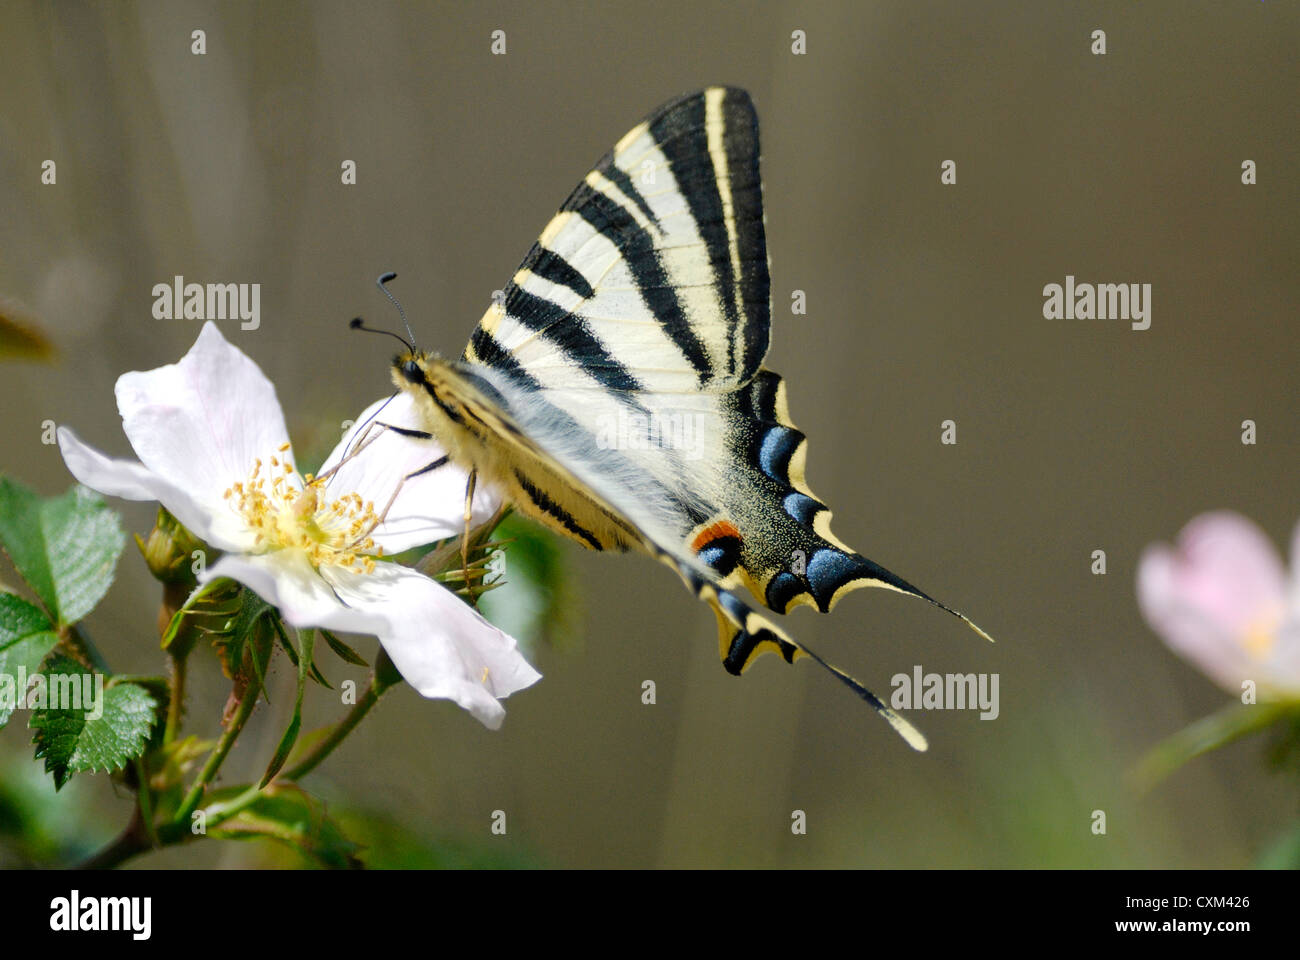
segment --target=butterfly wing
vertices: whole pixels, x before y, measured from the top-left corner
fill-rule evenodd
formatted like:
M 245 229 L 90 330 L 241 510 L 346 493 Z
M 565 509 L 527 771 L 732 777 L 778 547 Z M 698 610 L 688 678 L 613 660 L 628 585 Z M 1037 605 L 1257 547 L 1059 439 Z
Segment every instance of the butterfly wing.
M 745 91 L 715 86 L 669 102 L 628 133 L 571 194 L 473 334 L 464 361 L 492 368 L 533 393 L 568 423 L 569 431 L 604 446 L 618 446 L 666 492 L 680 522 L 669 548 L 701 558 L 721 586 L 745 586 L 759 602 L 782 614 L 803 603 L 827 612 L 847 591 L 864 586 L 888 587 L 941 605 L 900 577 L 846 547 L 830 532 L 830 510 L 810 492 L 804 476 L 806 439 L 790 422 L 782 378 L 760 367 L 769 341 L 770 289 L 761 189 L 757 117 Z
M 716 86 L 669 102 L 627 134 L 571 194 L 524 260 L 500 300 L 485 313 L 465 353 L 465 359 L 489 363 L 505 351 L 546 388 L 661 392 L 728 391 L 750 380 L 767 350 L 770 319 L 769 278 L 759 174 L 757 119 L 747 92 Z
M 556 530 L 594 547 L 609 541 L 636 546 L 673 568 L 697 597 L 712 607 L 718 622 L 720 651 L 727 670 L 740 675 L 763 652 L 777 652 L 789 663 L 808 655 L 872 706 L 914 749 L 926 750 L 926 738 L 862 684 L 790 636 L 749 604 L 709 562 L 708 551 L 683 548 L 684 496 L 679 485 L 665 481 L 665 474 L 644 470 L 634 451 L 614 446 L 594 447 L 568 416 L 548 402 L 546 392 L 540 392 L 495 369 L 461 362 L 440 368 L 435 375 L 440 389 L 455 398 L 457 418 L 472 435 L 487 440 L 493 448 L 493 475 L 510 499 Z M 690 500 L 693 510 L 703 511 L 704 500 Z

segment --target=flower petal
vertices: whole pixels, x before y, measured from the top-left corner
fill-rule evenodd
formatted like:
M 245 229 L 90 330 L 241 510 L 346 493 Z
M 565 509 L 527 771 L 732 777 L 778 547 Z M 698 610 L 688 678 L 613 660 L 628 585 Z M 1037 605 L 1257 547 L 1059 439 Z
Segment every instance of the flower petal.
M 1272 542 L 1252 521 L 1236 513 L 1221 511 L 1199 515 L 1187 524 L 1179 535 L 1175 564 L 1169 584 L 1177 599 L 1198 611 L 1230 635 L 1238 636 L 1258 627 L 1260 623 L 1279 618 L 1285 601 L 1285 576 L 1282 561 Z
M 239 550 L 251 546 L 253 535 L 241 521 L 226 509 L 216 513 L 197 504 L 191 496 L 135 461 L 109 457 L 81 441 L 70 428 L 60 426 L 57 431 L 57 441 L 66 465 L 78 482 L 105 495 L 140 501 L 156 500 L 199 538 L 222 550 Z
M 1155 544 L 1144 552 L 1138 567 L 1138 601 L 1144 617 L 1174 651 L 1187 658 L 1228 691 L 1240 694 L 1242 680 L 1254 680 L 1261 690 L 1278 690 L 1294 684 L 1285 650 L 1279 649 L 1279 631 L 1285 611 L 1285 579 L 1281 561 L 1269 539 L 1251 521 L 1237 514 L 1224 511 L 1201 515 L 1187 524 L 1175 548 Z
M 277 453 L 289 435 L 273 385 L 251 359 L 226 341 L 214 323 L 206 322 L 192 349 L 178 362 L 149 371 L 126 373 L 117 380 L 116 394 L 125 432 L 144 466 L 215 512 L 226 509 L 221 494 L 235 481 L 247 479 L 257 457 L 267 462 L 270 456 L 291 457 L 291 452 Z
M 338 465 L 337 471 L 326 479 L 326 494 L 354 492 L 374 504 L 376 512 L 382 511 L 401 483 L 401 488 L 382 522 L 370 536 L 389 554 L 461 534 L 464 524 L 464 505 L 468 479 L 466 471 L 451 462 L 402 482 L 402 478 L 423 468 L 443 457 L 445 452 L 437 441 L 410 437 L 374 425 L 380 423 L 410 429 L 422 429 L 413 399 L 404 392 L 369 405 L 322 466 L 321 475 Z M 501 499 L 479 479 L 475 490 L 472 525 L 487 521 L 500 505 Z M 341 463 L 362 433 L 368 429 L 366 445 L 350 459 Z
M 69 427 L 59 426 L 56 432 L 58 446 L 68 469 L 82 485 L 106 495 L 137 501 L 158 500 L 155 488 L 157 478 L 138 462 L 123 459 L 111 458 L 81 441 Z
M 426 698 L 450 698 L 492 730 L 500 727 L 506 713 L 498 700 L 537 681 L 541 675 L 519 654 L 515 640 L 485 620 L 480 614 L 441 585 L 414 570 L 392 563 L 380 563 L 372 574 L 360 574 L 338 568 L 326 568 L 325 574 L 348 604 L 359 611 L 373 611 L 389 620 L 387 628 L 377 636 L 405 680 Z
M 285 549 L 258 555 L 226 554 L 198 577 L 203 584 L 219 577 L 229 577 L 246 585 L 268 603 L 279 608 L 286 622 L 295 627 L 315 627 L 373 635 L 377 635 L 387 627 L 387 619 L 378 611 L 365 611 L 344 604 L 332 587 L 310 564 L 300 550 Z

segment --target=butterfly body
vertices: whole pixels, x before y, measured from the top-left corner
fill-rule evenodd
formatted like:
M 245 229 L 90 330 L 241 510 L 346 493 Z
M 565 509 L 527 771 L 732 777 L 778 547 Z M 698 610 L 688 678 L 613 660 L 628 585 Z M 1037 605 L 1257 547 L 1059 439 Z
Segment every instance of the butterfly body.
M 848 675 L 826 663 L 754 609 L 755 603 L 781 614 L 803 603 L 827 612 L 847 592 L 862 586 L 884 587 L 942 604 L 840 542 L 830 530 L 831 511 L 808 488 L 804 473 L 807 439 L 791 423 L 783 379 L 762 366 L 769 340 L 770 287 L 759 169 L 757 118 L 745 91 L 715 86 L 667 103 L 625 136 L 572 193 L 479 324 L 462 357 L 454 361 L 411 350 L 394 360 L 393 382 L 415 398 L 429 433 L 440 439 L 451 459 L 498 489 L 521 511 L 585 547 L 602 550 L 638 549 L 669 565 L 718 618 L 720 653 L 729 672 L 741 673 L 763 652 L 776 652 L 789 662 L 808 654 L 867 700 L 914 746 L 924 750 L 924 738 Z
M 392 374 L 396 386 L 416 392 L 425 428 L 440 440 L 451 460 L 492 486 L 521 511 L 553 531 L 593 550 L 625 550 L 635 545 L 635 534 L 624 522 L 580 485 L 554 461 L 536 448 L 502 404 L 502 395 L 488 380 L 461 361 L 449 362 L 434 355 L 414 353 L 397 358 Z

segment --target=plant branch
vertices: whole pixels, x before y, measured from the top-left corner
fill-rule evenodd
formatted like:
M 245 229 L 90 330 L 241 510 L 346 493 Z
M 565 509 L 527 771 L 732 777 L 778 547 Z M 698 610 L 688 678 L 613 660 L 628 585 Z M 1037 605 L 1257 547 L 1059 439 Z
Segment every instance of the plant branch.
M 297 781 L 317 767 L 341 743 L 369 712 L 382 696 L 400 677 L 384 649 L 380 646 L 368 686 L 356 704 L 302 760 L 283 774 L 284 779 Z
M 173 819 L 173 824 L 183 824 L 199 805 L 208 785 L 221 767 L 253 710 L 261 690 L 261 680 L 255 675 L 248 680 L 235 715 L 205 763 L 189 792 L 184 799 Z

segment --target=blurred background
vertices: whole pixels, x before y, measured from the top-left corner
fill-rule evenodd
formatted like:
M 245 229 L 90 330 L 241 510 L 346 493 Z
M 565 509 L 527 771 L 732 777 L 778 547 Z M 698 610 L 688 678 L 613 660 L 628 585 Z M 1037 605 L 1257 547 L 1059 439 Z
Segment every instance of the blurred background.
M 71 483 L 55 447 L 40 443 L 43 420 L 65 423 L 112 454 L 130 453 L 111 397 L 117 375 L 178 360 L 201 324 L 152 318 L 152 285 L 172 281 L 261 283 L 261 328 L 222 330 L 275 381 L 297 445 L 328 450 L 344 421 L 388 390 L 389 346 L 345 329 L 356 313 L 391 328 L 397 319 L 372 282 L 389 269 L 421 343 L 454 355 L 556 208 L 595 160 L 656 104 L 684 91 L 719 82 L 747 87 L 759 108 L 775 309 L 769 366 L 786 376 L 793 419 L 810 437 L 808 476 L 846 542 L 972 617 L 999 640 L 990 647 L 942 612 L 891 593 L 861 590 L 826 617 L 800 611 L 785 626 L 880 692 L 910 670 L 999 673 L 1002 713 L 914 712 L 932 747 L 917 756 L 859 702 L 814 666 L 764 658 L 740 681 L 718 664 L 713 616 L 657 563 L 537 542 L 542 562 L 498 594 L 498 615 L 524 624 L 543 681 L 509 699 L 504 729 L 491 733 L 454 705 L 396 689 L 307 784 L 367 847 L 374 865 L 502 864 L 577 867 L 1239 867 L 1268 861 L 1297 827 L 1296 779 L 1267 771 L 1260 737 L 1195 761 L 1144 796 L 1126 778 L 1145 750 L 1229 699 L 1146 628 L 1134 600 L 1138 554 L 1208 508 L 1234 507 L 1284 546 L 1300 516 L 1297 398 L 1297 5 L 1276 3 L 694 3 L 645 4 L 219 3 L 4 4 L 0 23 L 0 294 L 37 321 L 58 350 L 53 363 L 0 361 L 0 468 L 49 495 Z M 56 797 L 16 721 L 0 733 L 0 861 L 70 857 L 115 835 L 130 816 L 131 796 L 104 777 L 79 776 Z M 116 585 L 86 625 L 119 672 L 157 673 L 156 586 L 130 545 Z M 1044 320 L 1042 288 L 1070 274 L 1082 281 L 1152 283 L 1152 328 L 1135 333 L 1124 320 Z M 295 679 L 284 659 L 225 771 L 226 784 L 259 773 L 283 728 Z M 296 864 L 278 848 L 214 841 L 141 857 L 139 867 Z M 203 652 L 192 658 L 191 730 L 214 732 L 229 684 Z M 337 693 L 310 689 L 305 729 L 339 716 Z M 149 530 L 153 506 L 119 503 L 128 531 Z M 562 599 L 558 624 L 533 616 L 548 589 Z M 321 656 L 333 682 L 365 673 Z M 1258 423 L 1258 445 L 1239 442 L 1245 418 Z M 940 185 L 942 161 L 956 161 L 957 185 Z M 488 832 L 496 809 L 508 814 L 506 837 Z M 1257 162 L 1259 185 L 1241 185 L 1245 159 Z M 957 422 L 958 444 L 939 443 L 945 419 Z M 1107 811 L 1107 835 L 1091 834 L 1093 810 Z M 57 161 L 57 185 L 41 185 L 44 160 Z M 1107 54 L 1092 55 L 1092 30 L 1106 30 Z M 356 161 L 356 185 L 340 184 L 342 161 Z M 1107 551 L 1107 575 L 1090 573 L 1095 549 Z M 794 289 L 806 291 L 807 315 L 790 313 Z M 206 31 L 206 55 L 190 54 L 193 30 Z M 793 810 L 806 811 L 807 835 L 791 834 Z M 490 53 L 492 31 L 505 30 L 507 54 Z M 791 53 L 793 30 L 806 31 L 806 55 Z M 656 681 L 657 704 L 642 704 L 643 681 Z

